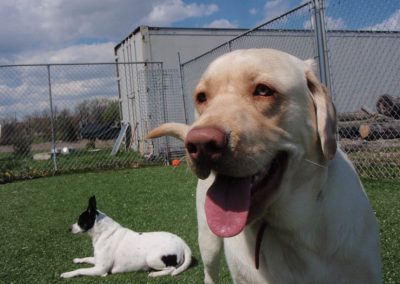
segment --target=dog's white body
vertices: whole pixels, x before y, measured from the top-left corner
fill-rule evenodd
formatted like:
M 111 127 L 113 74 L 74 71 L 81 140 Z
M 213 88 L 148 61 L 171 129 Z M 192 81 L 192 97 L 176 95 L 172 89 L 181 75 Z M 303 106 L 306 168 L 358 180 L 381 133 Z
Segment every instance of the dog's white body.
M 83 268 L 61 274 L 62 278 L 69 278 L 82 275 L 91 276 L 105 276 L 109 273 L 113 274 L 118 273 L 146 270 L 155 270 L 148 275 L 154 277 L 166 275 L 176 275 L 188 268 L 191 262 L 191 250 L 181 238 L 171 233 L 165 232 L 156 232 L 138 233 L 123 227 L 119 224 L 103 213 L 99 212 L 94 226 L 87 232 L 92 240 L 94 251 L 94 257 L 76 258 L 72 261 L 75 263 L 86 263 L 94 265 L 92 268 Z M 162 261 L 162 256 L 171 256 L 176 255 L 178 267 L 168 266 Z M 72 225 L 72 233 L 77 234 L 83 230 L 76 224 Z
M 199 245 L 204 265 L 205 283 L 219 283 L 219 262 L 220 252 L 223 247 L 233 283 L 307 283 L 381 283 L 381 269 L 378 225 L 355 169 L 342 151 L 338 149 L 335 138 L 336 126 L 335 109 L 325 88 L 320 84 L 313 71 L 312 60 L 304 61 L 285 53 L 269 49 L 250 49 L 231 52 L 216 59 L 206 70 L 194 92 L 197 120 L 190 126 L 174 123 L 164 124 L 149 133 L 148 138 L 170 135 L 185 141 L 189 166 L 199 178 L 197 189 L 197 205 Z

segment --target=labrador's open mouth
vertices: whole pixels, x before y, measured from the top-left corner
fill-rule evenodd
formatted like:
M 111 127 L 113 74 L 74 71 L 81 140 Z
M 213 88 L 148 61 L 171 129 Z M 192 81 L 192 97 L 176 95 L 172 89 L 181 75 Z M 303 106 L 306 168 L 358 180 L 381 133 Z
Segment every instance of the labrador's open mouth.
M 278 189 L 287 165 L 288 155 L 286 152 L 279 152 L 275 157 L 263 170 L 252 176 L 246 177 L 231 177 L 217 174 L 214 182 L 208 190 L 205 205 L 206 216 L 209 227 L 214 234 L 221 237 L 232 237 L 240 233 L 248 222 L 261 213 L 267 205 L 269 200 Z

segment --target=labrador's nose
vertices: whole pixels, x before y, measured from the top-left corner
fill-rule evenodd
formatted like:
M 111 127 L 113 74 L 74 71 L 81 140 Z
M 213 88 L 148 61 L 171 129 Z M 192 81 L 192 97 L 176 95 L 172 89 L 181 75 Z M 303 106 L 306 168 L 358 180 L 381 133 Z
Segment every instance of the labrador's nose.
M 214 162 L 218 161 L 222 157 L 223 153 L 227 146 L 228 142 L 227 134 L 221 130 L 217 128 L 213 127 L 207 127 L 203 128 L 195 128 L 188 132 L 185 142 L 185 145 L 189 154 L 192 159 L 196 161 L 200 160 L 207 163 Z

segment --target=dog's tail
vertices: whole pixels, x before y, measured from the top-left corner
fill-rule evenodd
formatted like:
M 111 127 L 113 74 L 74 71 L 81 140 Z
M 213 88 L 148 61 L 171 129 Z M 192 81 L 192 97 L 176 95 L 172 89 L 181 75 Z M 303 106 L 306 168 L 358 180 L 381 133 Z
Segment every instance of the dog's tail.
M 172 276 L 178 275 L 180 273 L 184 271 L 190 266 L 192 259 L 192 254 L 191 250 L 185 242 L 184 244 L 184 259 L 183 263 L 172 272 L 171 275 Z

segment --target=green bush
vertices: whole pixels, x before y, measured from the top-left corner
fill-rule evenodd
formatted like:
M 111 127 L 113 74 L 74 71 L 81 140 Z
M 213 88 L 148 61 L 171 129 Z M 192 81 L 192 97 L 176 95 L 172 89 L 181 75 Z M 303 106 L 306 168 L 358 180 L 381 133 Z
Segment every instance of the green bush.
M 14 174 L 13 170 L 16 168 L 21 167 L 21 162 L 18 160 L 13 159 L 9 158 L 5 158 L 5 159 L 0 160 L 0 184 L 10 182 L 14 180 Z
M 91 139 L 86 143 L 85 148 L 88 150 L 95 149 L 95 139 Z

